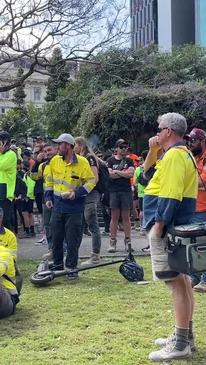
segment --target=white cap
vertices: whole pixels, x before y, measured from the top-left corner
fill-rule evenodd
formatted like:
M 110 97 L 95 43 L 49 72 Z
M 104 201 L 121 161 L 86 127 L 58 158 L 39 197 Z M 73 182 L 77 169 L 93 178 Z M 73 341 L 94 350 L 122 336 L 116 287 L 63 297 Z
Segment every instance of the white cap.
M 61 134 L 57 139 L 53 139 L 51 140 L 55 143 L 62 143 L 64 142 L 70 144 L 74 146 L 75 145 L 75 141 L 72 135 L 70 134 L 65 133 Z

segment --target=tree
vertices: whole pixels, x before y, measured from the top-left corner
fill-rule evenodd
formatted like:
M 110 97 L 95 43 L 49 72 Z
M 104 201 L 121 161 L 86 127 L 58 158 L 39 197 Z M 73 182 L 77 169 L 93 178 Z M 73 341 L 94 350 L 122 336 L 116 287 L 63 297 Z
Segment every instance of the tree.
M 7 91 L 17 87 L 31 75 L 34 71 L 39 72 L 48 73 L 48 66 L 50 66 L 50 58 L 52 49 L 58 45 L 64 50 L 64 58 L 67 60 L 88 59 L 96 50 L 107 46 L 107 44 L 114 42 L 125 32 L 125 15 L 124 17 L 125 0 L 90 0 L 35 0 L 31 1 L 24 0 L 20 1 L 16 0 L 2 0 L 0 4 L 0 66 L 9 67 L 9 65 L 14 63 L 25 68 L 25 72 L 20 79 L 6 76 L 3 74 L 0 75 L 0 91 Z
M 63 60 L 61 49 L 58 47 L 54 49 L 51 59 L 50 63 L 53 67 L 50 66 L 48 69 L 51 76 L 49 77 L 48 81 L 47 90 L 47 94 L 45 99 L 47 102 L 50 101 L 55 101 L 57 94 L 59 88 L 65 88 L 67 81 L 69 77 L 69 72 L 67 67 L 66 69 L 66 65 L 65 60 Z
M 88 137 L 95 134 L 98 137 L 101 147 L 110 148 L 118 138 L 124 138 L 130 141 L 139 151 L 144 145 L 144 138 L 147 142 L 149 136 L 157 131 L 157 117 L 162 114 L 170 111 L 182 113 L 186 118 L 189 128 L 195 126 L 204 127 L 206 118 L 206 87 L 191 83 L 187 83 L 183 85 L 164 86 L 157 88 L 144 87 L 122 88 L 106 91 L 100 96 L 95 97 L 85 108 L 82 113 L 77 125 L 76 133 L 84 135 Z
M 13 97 L 13 101 L 17 108 L 18 109 L 23 111 L 23 110 L 25 107 L 25 101 L 26 95 L 24 89 L 26 84 L 22 83 L 14 90 Z M 17 73 L 17 79 L 21 79 L 24 73 L 24 69 L 23 71 L 22 67 L 19 67 Z
M 1 116 L 0 123 L 0 128 L 9 132 L 11 136 L 16 138 L 18 139 L 26 135 L 29 128 L 29 120 L 26 114 L 19 109 L 10 109 L 6 114 L 6 115 Z

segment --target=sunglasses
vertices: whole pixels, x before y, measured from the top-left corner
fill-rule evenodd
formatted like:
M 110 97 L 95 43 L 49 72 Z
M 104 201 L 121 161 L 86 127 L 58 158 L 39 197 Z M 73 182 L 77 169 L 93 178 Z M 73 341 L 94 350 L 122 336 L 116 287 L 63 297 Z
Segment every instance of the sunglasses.
M 126 145 L 122 145 L 118 146 L 120 149 L 127 149 L 129 147 Z
M 164 130 L 170 128 L 168 127 L 164 127 L 162 128 L 158 127 L 157 129 L 157 133 L 160 133 Z

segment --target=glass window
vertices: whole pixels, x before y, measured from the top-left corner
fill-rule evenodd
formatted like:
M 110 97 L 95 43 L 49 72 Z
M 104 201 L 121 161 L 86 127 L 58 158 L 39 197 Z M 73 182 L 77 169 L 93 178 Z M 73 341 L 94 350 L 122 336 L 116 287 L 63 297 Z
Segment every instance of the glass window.
M 34 93 L 34 101 L 37 101 L 35 102 L 40 101 L 41 101 L 41 88 L 39 87 L 34 87 L 34 91 L 33 89 Z
M 147 8 L 145 6 L 144 11 L 144 25 L 148 24 L 147 23 L 147 10 L 146 12 Z
M 145 28 L 143 28 L 143 34 L 142 41 L 143 45 L 146 45 L 146 41 L 145 32 Z

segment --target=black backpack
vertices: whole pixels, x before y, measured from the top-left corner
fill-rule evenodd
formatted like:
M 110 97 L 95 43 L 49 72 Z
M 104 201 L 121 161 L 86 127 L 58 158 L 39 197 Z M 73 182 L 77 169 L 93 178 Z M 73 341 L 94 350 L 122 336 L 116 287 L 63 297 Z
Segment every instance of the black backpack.
M 100 161 L 99 160 L 98 172 L 99 176 L 99 180 L 96 186 L 96 188 L 100 194 L 104 194 L 108 192 L 109 186 L 109 179 L 110 181 L 109 173 L 108 169 L 106 165 Z

